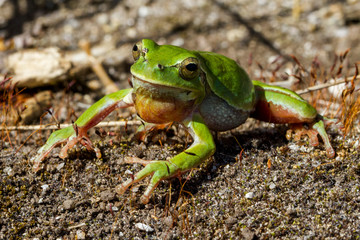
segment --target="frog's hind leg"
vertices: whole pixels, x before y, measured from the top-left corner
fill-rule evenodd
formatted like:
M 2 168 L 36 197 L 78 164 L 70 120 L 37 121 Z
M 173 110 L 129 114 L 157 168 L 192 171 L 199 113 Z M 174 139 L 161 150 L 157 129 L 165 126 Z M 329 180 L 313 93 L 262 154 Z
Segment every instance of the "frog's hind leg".
M 325 129 L 324 122 L 325 118 L 317 113 L 316 109 L 296 93 L 284 88 L 268 85 L 257 81 L 253 81 L 255 88 L 256 99 L 254 111 L 251 113 L 251 117 L 263 121 L 280 124 L 290 124 L 295 132 L 294 139 L 297 141 L 305 134 L 309 136 L 310 145 L 317 146 L 319 143 L 317 136 L 319 134 L 325 145 L 327 156 L 332 159 L 335 155 L 335 152 L 331 145 L 330 141 Z M 291 138 L 292 129 L 287 132 L 287 139 Z

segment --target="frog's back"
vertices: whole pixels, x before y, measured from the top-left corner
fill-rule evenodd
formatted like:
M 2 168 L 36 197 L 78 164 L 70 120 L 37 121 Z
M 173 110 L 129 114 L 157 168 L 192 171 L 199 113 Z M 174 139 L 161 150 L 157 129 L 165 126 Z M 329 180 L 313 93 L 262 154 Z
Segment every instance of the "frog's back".
M 201 52 L 196 52 L 201 60 L 201 66 L 203 70 L 206 74 L 206 78 L 209 85 L 213 93 L 214 93 L 219 97 L 224 100 L 233 107 L 247 111 L 252 111 L 254 104 L 254 88 L 252 82 L 246 72 L 233 60 L 222 55 L 210 52 L 203 52 L 199 51 Z

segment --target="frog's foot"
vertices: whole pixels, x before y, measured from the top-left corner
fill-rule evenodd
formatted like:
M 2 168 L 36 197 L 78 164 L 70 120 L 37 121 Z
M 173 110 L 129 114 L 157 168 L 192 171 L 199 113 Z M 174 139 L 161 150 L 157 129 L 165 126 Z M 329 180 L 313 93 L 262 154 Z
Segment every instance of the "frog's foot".
M 97 158 L 101 158 L 101 153 L 99 149 L 93 146 L 92 142 L 91 142 L 86 133 L 82 128 L 71 126 L 65 128 L 58 130 L 52 133 L 45 144 L 39 149 L 35 156 L 31 158 L 30 162 L 34 163 L 33 164 L 33 171 L 36 172 L 40 169 L 40 164 L 51 151 L 54 148 L 64 143 L 67 143 L 61 150 L 59 154 L 60 159 L 66 158 L 68 155 L 67 151 L 78 143 L 82 144 L 89 150 L 94 150 L 96 154 Z
M 121 195 L 132 185 L 140 181 L 144 178 L 151 175 L 152 177 L 150 183 L 142 196 L 140 200 L 144 204 L 148 204 L 149 200 L 152 193 L 160 182 L 165 179 L 173 177 L 179 174 L 179 168 L 174 164 L 169 161 L 148 161 L 137 158 L 127 158 L 125 161 L 129 163 L 140 163 L 146 166 L 141 171 L 136 174 L 131 176 L 131 178 L 116 187 L 116 192 Z
M 309 128 L 305 128 L 302 124 L 292 124 L 286 134 L 286 139 L 290 140 L 292 136 L 293 131 L 294 133 L 293 137 L 295 141 L 299 141 L 300 140 L 302 135 L 307 135 L 309 138 L 309 143 L 313 146 L 318 146 L 319 144 L 318 137 L 317 135 L 319 134 L 323 141 L 325 145 L 327 157 L 332 158 L 335 156 L 335 152 L 332 146 L 331 145 L 330 141 L 325 129 L 324 123 L 321 119 L 317 122 L 309 124 Z
M 87 135 L 83 136 L 76 136 L 68 140 L 66 145 L 62 148 L 59 154 L 59 157 L 63 159 L 67 157 L 68 155 L 68 150 L 72 148 L 77 144 L 79 143 L 84 146 L 85 146 L 87 150 L 95 152 L 98 159 L 101 158 L 101 152 L 99 148 L 93 146 L 92 142 L 91 141 Z
M 30 161 L 33 165 L 33 172 L 37 172 L 40 168 L 40 165 L 41 163 L 51 151 L 52 149 L 61 144 L 67 141 L 65 140 L 61 140 L 63 141 L 59 141 L 50 146 L 45 145 L 41 147 L 35 155 L 30 160 Z
M 36 172 L 40 169 L 40 165 L 41 163 L 44 159 L 51 151 L 55 147 L 68 141 L 71 137 L 75 135 L 74 127 L 70 126 L 53 132 L 50 136 L 47 141 L 30 160 L 31 163 L 33 163 L 33 171 Z

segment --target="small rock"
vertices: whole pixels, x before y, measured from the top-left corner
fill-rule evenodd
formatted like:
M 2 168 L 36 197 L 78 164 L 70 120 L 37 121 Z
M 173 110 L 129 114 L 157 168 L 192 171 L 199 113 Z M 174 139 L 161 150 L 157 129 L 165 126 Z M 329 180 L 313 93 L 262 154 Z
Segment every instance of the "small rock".
M 114 190 L 106 190 L 100 193 L 100 199 L 103 201 L 110 201 L 114 199 L 115 197 L 115 192 L 112 191 Z
M 99 204 L 99 208 L 104 211 L 106 211 L 106 204 L 104 202 L 100 202 Z
M 245 198 L 250 199 L 252 199 L 254 197 L 254 193 L 252 192 L 250 192 L 246 194 L 245 197 Z
M 80 230 L 77 230 L 76 235 L 78 240 L 81 240 L 86 239 L 86 235 L 84 231 Z
M 97 216 L 96 219 L 99 220 L 103 220 L 104 219 L 104 215 L 101 211 Z
M 229 228 L 235 224 L 237 223 L 237 219 L 234 217 L 228 217 L 225 221 L 225 223 L 227 226 Z
M 63 206 L 65 210 L 70 210 L 74 208 L 75 206 L 75 204 L 73 200 L 69 199 L 70 200 L 66 200 L 63 202 Z
M 64 162 L 59 164 L 58 164 L 56 168 L 57 168 L 58 172 L 59 171 L 64 167 L 65 163 Z
M 14 172 L 12 168 L 11 167 L 7 167 L 3 169 L 3 170 L 7 175 L 11 177 L 12 176 L 14 175 Z
M 41 50 L 37 49 L 29 49 L 16 52 L 8 56 L 5 61 L 6 69 L 14 73 L 13 83 L 17 83 L 17 87 L 37 87 L 47 85 L 51 85 L 67 78 L 70 69 L 72 65 L 70 61 L 64 57 L 60 49 L 54 47 L 50 48 L 46 48 Z
M 47 184 L 45 184 L 40 187 L 44 190 L 42 191 L 47 191 L 49 187 L 49 185 Z
M 165 219 L 164 217 L 164 222 L 167 226 L 171 228 L 172 227 L 174 223 L 173 219 L 171 215 L 167 216 Z
M 292 217 L 296 217 L 297 215 L 296 209 L 292 207 L 288 207 L 286 210 L 286 214 Z
M 125 172 L 126 175 L 133 175 L 133 172 L 127 169 Z
M 51 103 L 52 95 L 50 91 L 42 91 L 35 95 L 34 97 L 26 99 L 24 103 L 24 104 L 27 107 L 20 113 L 21 123 L 27 125 L 32 123 L 37 119 L 44 113 L 43 109 L 48 109 L 51 105 Z
M 271 190 L 276 188 L 276 185 L 273 183 L 272 182 L 269 186 L 269 187 Z
M 136 222 L 135 227 L 142 231 L 151 232 L 155 231 L 154 230 L 153 228 L 148 225 L 141 223 L 137 223 Z
M 49 190 L 49 185 L 47 184 L 45 184 L 41 186 L 42 190 L 42 191 L 41 195 L 43 196 L 47 195 L 46 194 Z
M 256 236 L 254 232 L 249 229 L 250 228 L 244 227 L 246 228 L 242 229 L 241 233 L 242 235 L 244 240 L 251 240 L 256 239 Z
M 116 212 L 120 209 L 118 207 L 114 206 L 110 206 L 112 211 Z

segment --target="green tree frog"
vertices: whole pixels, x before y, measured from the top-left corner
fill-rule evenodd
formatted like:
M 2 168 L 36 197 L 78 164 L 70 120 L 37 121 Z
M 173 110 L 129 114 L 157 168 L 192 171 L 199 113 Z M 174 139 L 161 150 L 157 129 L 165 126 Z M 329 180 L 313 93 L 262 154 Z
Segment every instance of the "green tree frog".
M 167 161 L 154 160 L 140 162 L 146 166 L 131 178 L 115 188 L 118 193 L 122 194 L 133 184 L 150 175 L 152 176 L 150 183 L 141 198 L 142 203 L 147 203 L 152 193 L 161 180 L 177 176 L 197 166 L 206 159 L 213 155 L 215 148 L 212 131 L 226 131 L 237 127 L 251 117 L 264 121 L 274 123 L 286 123 L 299 125 L 306 124 L 308 129 L 298 127 L 294 138 L 298 138 L 304 134 L 308 134 L 311 145 L 318 145 L 317 135 L 320 135 L 325 145 L 327 156 L 332 159 L 335 155 L 324 126 L 323 117 L 307 102 L 297 94 L 287 89 L 270 85 L 257 81 L 251 81 L 246 72 L 233 60 L 217 53 L 198 51 L 192 51 L 170 45 L 159 45 L 150 39 L 143 39 L 133 46 L 132 53 L 135 61 L 130 70 L 132 75 L 131 83 L 133 88 L 121 90 L 105 96 L 85 111 L 72 126 L 53 132 L 44 146 L 39 149 L 36 155 L 32 158 L 34 171 L 38 170 L 41 162 L 56 145 L 67 143 L 60 152 L 60 158 L 66 158 L 68 149 L 79 143 L 96 152 L 97 157 L 101 157 L 100 149 L 94 148 L 86 132 L 105 118 L 114 109 L 134 106 L 140 118 L 147 123 L 162 124 L 173 122 L 181 123 L 187 128 L 193 139 L 192 146 Z

